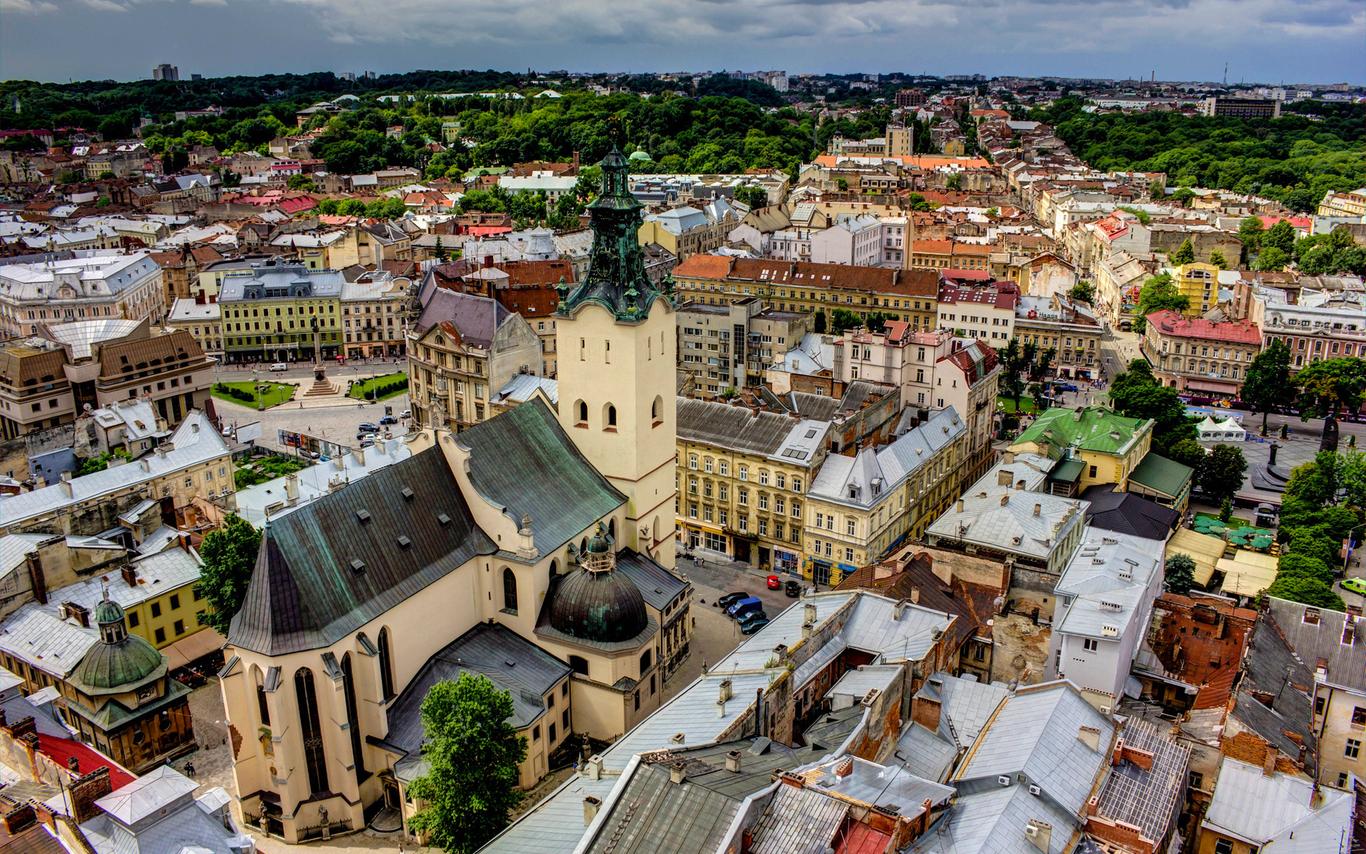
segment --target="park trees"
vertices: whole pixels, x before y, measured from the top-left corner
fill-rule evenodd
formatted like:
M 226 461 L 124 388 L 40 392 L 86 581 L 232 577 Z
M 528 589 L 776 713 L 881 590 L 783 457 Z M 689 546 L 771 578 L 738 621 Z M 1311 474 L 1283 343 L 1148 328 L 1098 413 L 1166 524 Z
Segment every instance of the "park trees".
M 210 606 L 199 619 L 226 637 L 232 618 L 240 608 L 253 574 L 261 539 L 261 533 L 239 516 L 234 514 L 229 516 L 221 527 L 207 534 L 200 545 L 199 553 L 203 563 L 197 589 Z

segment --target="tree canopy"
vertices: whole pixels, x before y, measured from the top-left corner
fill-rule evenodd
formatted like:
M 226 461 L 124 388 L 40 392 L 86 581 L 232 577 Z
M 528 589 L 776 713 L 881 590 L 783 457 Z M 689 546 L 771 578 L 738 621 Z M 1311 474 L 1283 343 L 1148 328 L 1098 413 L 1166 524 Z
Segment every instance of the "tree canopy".
M 1126 371 L 1117 376 L 1112 383 L 1109 392 L 1110 401 L 1115 411 L 1128 417 L 1154 420 L 1152 449 L 1163 456 L 1171 456 L 1171 448 L 1184 440 L 1195 440 L 1197 433 L 1193 419 L 1186 414 L 1184 404 L 1175 389 L 1161 385 L 1154 376 L 1150 364 L 1144 359 L 1135 359 L 1129 365 Z
M 1336 447 L 1335 419 L 1341 414 L 1360 410 L 1366 390 L 1366 360 L 1355 358 L 1335 358 L 1313 362 L 1299 371 L 1294 378 L 1294 384 L 1299 391 L 1298 400 L 1301 418 L 1307 420 L 1312 417 L 1324 418 L 1324 448 L 1329 451 Z
M 1242 485 L 1247 466 L 1243 453 L 1238 447 L 1218 443 L 1202 461 L 1197 471 L 1196 476 L 1199 487 L 1203 492 L 1215 501 L 1220 502 L 1231 499 Z
M 199 553 L 203 563 L 198 589 L 210 607 L 200 619 L 226 637 L 232 618 L 240 608 L 252 576 L 261 540 L 261 533 L 239 516 L 231 514 L 221 527 L 207 534 L 200 545 Z
M 509 693 L 499 690 L 488 677 L 464 672 L 455 680 L 442 680 L 433 685 L 423 700 L 420 712 L 425 737 L 423 755 L 429 770 L 409 785 L 408 794 L 425 804 L 410 821 L 411 827 L 429 834 L 432 844 L 448 852 L 474 852 L 506 826 L 509 812 L 521 801 L 522 793 L 517 789 L 518 767 L 526 755 L 526 742 L 512 727 L 513 704 Z
M 1174 554 L 1166 559 L 1164 570 L 1164 582 L 1167 590 L 1179 594 L 1186 594 L 1196 585 L 1194 576 L 1195 562 L 1188 554 Z
M 1290 350 L 1282 340 L 1275 339 L 1256 356 L 1248 367 L 1240 393 L 1241 399 L 1252 407 L 1254 411 L 1262 413 L 1262 436 L 1267 434 L 1267 415 L 1287 399 L 1287 390 L 1291 388 L 1290 377 Z
M 1171 275 L 1167 273 L 1160 273 L 1146 280 L 1140 290 L 1137 312 L 1133 325 L 1134 331 L 1142 334 L 1146 328 L 1146 319 L 1149 314 L 1163 310 L 1183 311 L 1189 307 L 1189 298 L 1179 292 Z

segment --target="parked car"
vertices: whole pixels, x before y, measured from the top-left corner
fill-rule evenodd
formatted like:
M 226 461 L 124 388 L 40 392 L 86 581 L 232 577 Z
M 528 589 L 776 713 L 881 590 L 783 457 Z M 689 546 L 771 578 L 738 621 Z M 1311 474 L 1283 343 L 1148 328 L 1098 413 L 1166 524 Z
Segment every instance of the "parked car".
M 761 619 L 767 622 L 769 618 L 765 611 L 762 610 L 752 611 L 739 618 L 737 621 L 743 631 L 744 627 L 749 623 L 759 619 Z
M 751 635 L 757 632 L 769 623 L 769 619 L 765 616 L 760 615 L 759 617 L 742 624 L 740 627 L 741 633 L 745 635 Z
M 1054 383 L 1054 387 L 1057 391 L 1066 392 L 1075 392 L 1079 390 L 1075 384 L 1068 382 L 1061 382 L 1059 383 Z
M 288 366 L 286 363 L 278 362 L 272 364 L 269 368 L 269 372 L 284 372 L 288 370 Z
M 399 418 L 404 419 L 411 418 L 412 414 L 411 409 L 405 409 L 400 413 Z
M 364 449 L 374 446 L 375 440 L 373 435 L 368 435 L 360 440 L 360 448 Z
M 362 422 L 358 427 L 358 433 L 376 433 L 380 432 L 380 428 L 372 422 Z
M 1361 595 L 1366 596 L 1366 579 L 1358 578 L 1347 578 L 1341 582 L 1341 586 L 1346 590 Z
M 781 589 L 782 584 L 778 575 L 774 574 L 767 575 L 766 582 L 767 588 L 771 590 L 776 590 Z
M 801 594 L 801 584 L 795 580 L 787 580 L 784 585 L 784 591 L 786 596 L 790 598 L 798 598 Z
M 724 595 L 716 600 L 716 605 L 722 609 L 726 609 L 737 602 L 750 597 L 750 594 L 746 592 L 732 592 Z
M 751 612 L 762 610 L 762 602 L 756 597 L 751 596 L 734 603 L 727 608 L 727 614 L 734 619 L 738 619 Z
M 390 425 L 397 424 L 398 420 L 395 416 L 389 415 L 385 415 L 380 418 L 379 423 L 381 425 Z

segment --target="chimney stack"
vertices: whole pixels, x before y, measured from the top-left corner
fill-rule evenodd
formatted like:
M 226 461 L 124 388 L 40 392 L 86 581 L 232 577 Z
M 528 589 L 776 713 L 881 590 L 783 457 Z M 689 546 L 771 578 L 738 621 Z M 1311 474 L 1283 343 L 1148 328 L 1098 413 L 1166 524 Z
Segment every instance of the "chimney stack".
M 742 756 L 741 752 L 737 750 L 733 750 L 726 753 L 725 764 L 726 771 L 737 773 L 741 771 Z
M 40 555 L 37 551 L 26 553 L 25 557 L 29 572 L 32 590 L 34 598 L 39 604 L 46 604 L 48 600 L 46 580 Z
M 1033 509 L 1033 516 L 1037 517 L 1041 516 L 1041 503 L 1035 503 Z
M 670 781 L 674 784 L 682 784 L 686 779 L 686 763 L 682 760 L 674 761 L 670 766 Z
M 839 761 L 835 767 L 834 772 L 837 777 L 842 778 L 848 778 L 852 773 L 854 766 L 853 757 L 846 757 Z
M 584 798 L 583 803 L 583 818 L 585 827 L 591 825 L 596 816 L 601 805 L 601 800 L 595 796 L 589 795 Z

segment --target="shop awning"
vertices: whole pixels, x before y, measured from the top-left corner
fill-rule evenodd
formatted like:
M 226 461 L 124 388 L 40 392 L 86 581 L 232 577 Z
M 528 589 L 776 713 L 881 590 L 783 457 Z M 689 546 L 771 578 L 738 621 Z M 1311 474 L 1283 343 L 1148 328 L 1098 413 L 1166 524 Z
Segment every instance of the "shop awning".
M 1236 393 L 1239 385 L 1235 382 L 1225 382 L 1210 380 L 1187 380 L 1185 385 L 1188 390 L 1195 391 L 1201 391 L 1222 394 L 1227 394 L 1231 395 Z
M 198 631 L 179 640 L 161 649 L 167 660 L 168 669 L 175 670 L 222 649 L 227 641 L 212 628 L 205 627 Z

